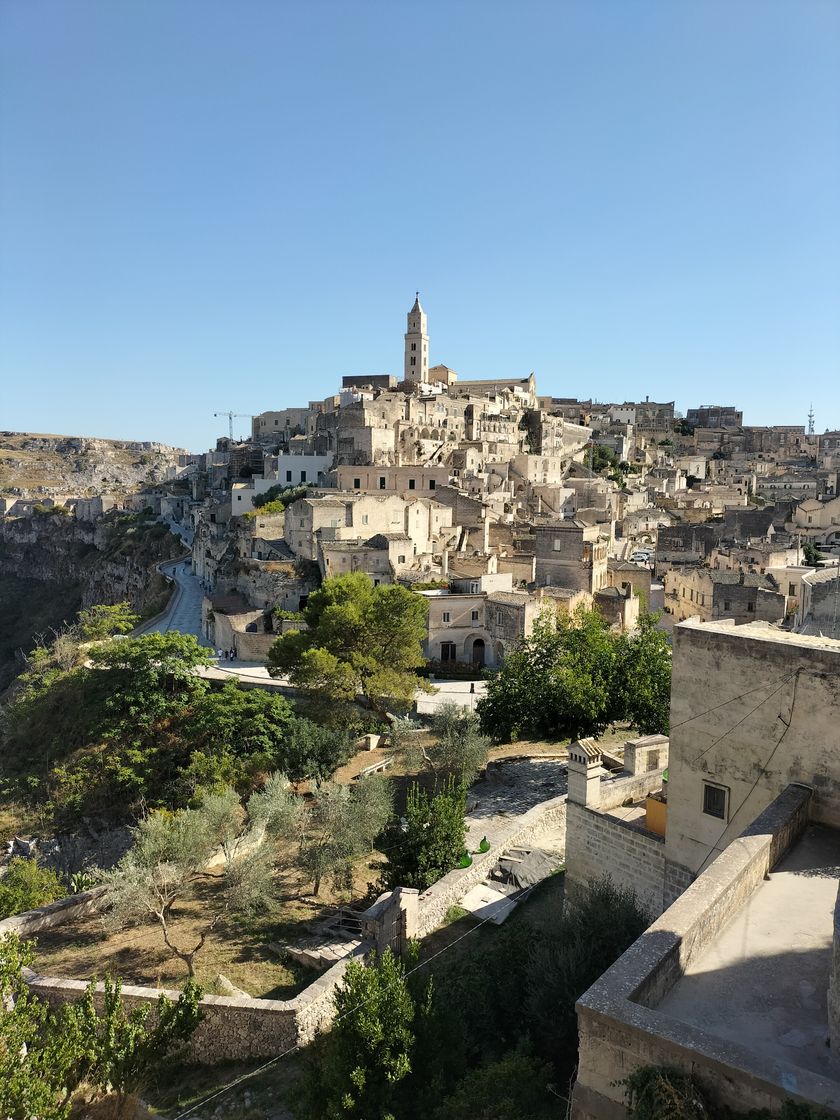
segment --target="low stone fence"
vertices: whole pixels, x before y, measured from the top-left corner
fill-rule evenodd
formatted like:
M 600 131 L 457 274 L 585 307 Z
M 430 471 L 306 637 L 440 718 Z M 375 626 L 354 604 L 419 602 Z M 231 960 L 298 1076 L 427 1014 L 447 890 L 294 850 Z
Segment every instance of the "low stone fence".
M 442 923 L 449 908 L 458 903 L 471 888 L 485 879 L 507 848 L 519 846 L 527 847 L 538 842 L 540 836 L 549 830 L 560 829 L 564 832 L 564 848 L 565 846 L 566 794 L 540 803 L 512 821 L 510 832 L 496 839 L 492 848 L 487 852 L 474 855 L 472 864 L 468 867 L 453 870 L 419 896 L 417 927 L 414 936 L 422 938 L 434 930 Z
M 0 938 L 7 933 L 14 933 L 25 939 L 42 930 L 54 927 L 96 910 L 107 888 L 100 886 L 79 894 L 73 895 L 33 910 L 9 917 L 0 921 Z
M 839 1117 L 836 1100 L 837 1085 L 814 1073 L 797 1068 L 792 1082 L 784 1067 L 731 1042 L 726 1042 L 659 1012 L 656 1006 L 682 975 L 688 964 L 704 950 L 757 889 L 769 871 L 798 838 L 807 823 L 811 790 L 790 785 L 710 866 L 578 1001 L 579 1067 L 572 1103 L 572 1120 L 621 1120 L 625 1115 L 623 1078 L 641 1066 L 675 1066 L 689 1071 L 733 1109 L 767 1108 L 776 1113 L 784 1099 L 815 1102 Z
M 246 1060 L 273 1057 L 311 1041 L 333 1018 L 335 993 L 351 960 L 361 960 L 371 947 L 363 943 L 350 955 L 333 966 L 297 996 L 286 1001 L 242 997 L 204 996 L 201 1001 L 202 1019 L 190 1042 L 190 1057 L 201 1065 L 227 1060 Z M 90 985 L 84 981 L 44 977 L 26 969 L 30 990 L 53 1007 L 80 999 Z M 121 989 L 126 1008 L 149 1006 L 153 1015 L 161 993 L 177 1000 L 179 992 L 148 987 L 126 985 Z M 100 1007 L 103 996 L 103 984 L 97 984 L 95 1002 Z
M 335 992 L 350 961 L 363 959 L 373 946 L 363 941 L 353 952 L 333 966 L 292 999 L 283 1000 L 205 995 L 201 1001 L 203 1017 L 190 1043 L 190 1058 L 200 1064 L 211 1064 L 223 1060 L 242 1060 L 274 1057 L 298 1045 L 306 1044 L 333 1019 Z M 10 932 L 25 938 L 98 910 L 107 888 L 102 886 L 0 921 L 0 938 Z M 53 1007 L 82 998 L 89 985 L 88 981 L 42 976 L 27 968 L 24 974 L 32 992 Z M 145 1005 L 154 1012 L 161 993 L 177 1000 L 179 992 L 144 986 L 126 985 L 121 989 L 125 1004 L 129 1009 Z M 98 983 L 95 998 L 96 1006 L 101 1006 L 103 985 Z

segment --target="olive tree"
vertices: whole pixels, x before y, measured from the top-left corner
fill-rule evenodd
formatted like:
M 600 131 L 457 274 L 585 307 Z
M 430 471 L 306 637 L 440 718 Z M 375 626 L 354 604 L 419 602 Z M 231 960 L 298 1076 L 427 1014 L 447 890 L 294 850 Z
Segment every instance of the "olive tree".
M 166 947 L 186 965 L 190 978 L 195 975 L 194 958 L 225 913 L 251 913 L 270 907 L 273 895 L 274 850 L 270 838 L 296 831 L 301 813 L 300 801 L 290 791 L 285 777 L 275 773 L 262 791 L 252 794 L 244 808 L 235 792 L 229 788 L 207 795 L 197 809 L 152 813 L 135 828 L 134 844 L 115 868 L 106 875 L 107 893 L 106 920 L 113 930 L 141 920 L 157 921 Z M 193 898 L 210 859 L 219 852 L 223 863 L 219 905 L 208 915 L 196 941 L 186 945 L 176 942 L 172 918 L 176 907 Z

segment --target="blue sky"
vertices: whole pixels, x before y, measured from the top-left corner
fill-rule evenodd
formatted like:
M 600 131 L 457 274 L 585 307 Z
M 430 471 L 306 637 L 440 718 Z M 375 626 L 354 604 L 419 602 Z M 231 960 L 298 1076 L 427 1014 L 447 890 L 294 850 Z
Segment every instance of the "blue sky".
M 836 0 L 584 0 L 578 1 L 404 0 L 3 0 L 0 15 L 0 428 L 156 439 L 201 450 L 227 429 L 213 411 L 259 412 L 326 396 L 346 373 L 401 371 L 405 315 L 418 288 L 429 317 L 431 356 L 467 376 L 537 375 L 540 392 L 605 399 L 676 398 L 678 404 L 737 403 L 750 423 L 803 422 L 813 400 L 818 430 L 840 426 L 840 8 Z

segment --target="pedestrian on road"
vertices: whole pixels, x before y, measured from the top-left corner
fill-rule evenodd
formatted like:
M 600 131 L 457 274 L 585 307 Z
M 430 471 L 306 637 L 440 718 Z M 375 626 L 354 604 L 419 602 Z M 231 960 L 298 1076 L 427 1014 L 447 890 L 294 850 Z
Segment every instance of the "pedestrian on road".
M 230 651 L 230 659 L 231 661 L 235 660 L 236 655 L 236 651 L 233 647 Z
M 217 658 L 220 662 L 222 658 L 222 651 L 221 649 L 217 649 L 216 654 L 217 654 Z

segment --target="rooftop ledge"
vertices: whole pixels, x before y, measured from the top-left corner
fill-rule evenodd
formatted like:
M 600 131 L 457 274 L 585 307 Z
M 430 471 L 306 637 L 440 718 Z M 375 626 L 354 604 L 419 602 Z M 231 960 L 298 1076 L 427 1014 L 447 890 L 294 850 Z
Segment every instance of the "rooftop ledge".
M 732 1108 L 778 1108 L 785 1099 L 809 1102 L 840 1117 L 840 1058 L 826 1047 L 829 1030 L 826 997 L 830 977 L 834 903 L 840 874 L 840 832 L 808 824 L 809 788 L 791 784 L 577 1002 L 581 1048 L 575 1116 L 622 1116 L 624 1093 L 620 1080 L 639 1065 L 675 1065 L 689 1070 Z

